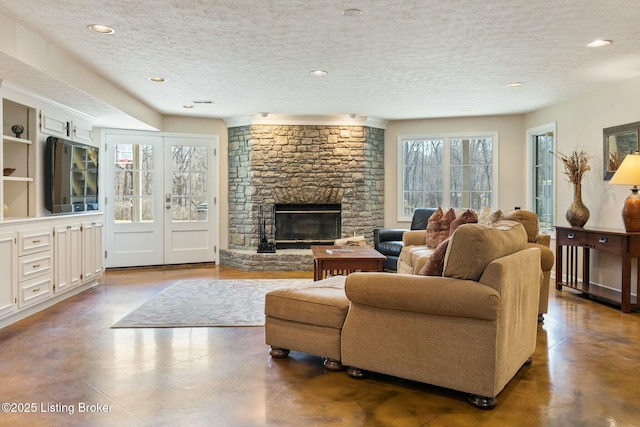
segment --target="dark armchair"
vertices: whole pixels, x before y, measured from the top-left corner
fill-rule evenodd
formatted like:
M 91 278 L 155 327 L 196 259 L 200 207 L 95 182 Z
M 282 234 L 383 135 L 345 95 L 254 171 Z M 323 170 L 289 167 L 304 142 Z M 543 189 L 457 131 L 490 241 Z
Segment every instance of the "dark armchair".
M 386 228 L 378 228 L 373 230 L 374 246 L 376 250 L 388 258 L 383 263 L 384 270 L 396 271 L 398 259 L 403 246 L 402 239 L 402 234 L 410 229 Z M 426 230 L 429 218 L 438 208 L 415 208 L 413 215 L 410 230 Z

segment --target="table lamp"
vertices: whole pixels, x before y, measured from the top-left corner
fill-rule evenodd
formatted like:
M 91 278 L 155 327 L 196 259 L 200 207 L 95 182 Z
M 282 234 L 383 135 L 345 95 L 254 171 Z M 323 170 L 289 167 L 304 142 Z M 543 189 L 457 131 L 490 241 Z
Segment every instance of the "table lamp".
M 611 184 L 622 185 L 630 185 L 634 187 L 631 189 L 632 193 L 626 199 L 622 211 L 622 218 L 627 232 L 640 232 L 640 196 L 638 193 L 638 185 L 640 185 L 640 152 L 636 151 L 635 153 L 626 155 L 623 161 L 614 174 L 610 181 Z

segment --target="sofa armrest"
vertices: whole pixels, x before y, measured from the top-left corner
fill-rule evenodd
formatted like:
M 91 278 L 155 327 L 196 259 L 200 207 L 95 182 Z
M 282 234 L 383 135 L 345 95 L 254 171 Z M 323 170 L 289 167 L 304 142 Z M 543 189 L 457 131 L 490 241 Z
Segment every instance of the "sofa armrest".
M 407 229 L 389 228 L 378 228 L 373 230 L 374 241 L 374 245 L 376 245 L 380 242 L 391 241 L 402 241 L 402 236 L 404 232 L 408 231 Z
M 492 320 L 497 319 L 501 301 L 500 296 L 496 290 L 477 282 L 443 277 L 429 276 L 419 276 L 389 273 L 374 273 L 356 272 L 346 277 L 345 288 L 346 296 L 354 304 L 359 304 L 379 308 L 442 316 L 448 316 Z
M 403 246 L 421 245 L 426 245 L 426 230 L 414 230 L 410 231 L 406 231 L 402 236 Z
M 535 243 L 548 247 L 550 247 L 551 239 L 551 235 L 547 234 L 538 234 L 534 242 Z

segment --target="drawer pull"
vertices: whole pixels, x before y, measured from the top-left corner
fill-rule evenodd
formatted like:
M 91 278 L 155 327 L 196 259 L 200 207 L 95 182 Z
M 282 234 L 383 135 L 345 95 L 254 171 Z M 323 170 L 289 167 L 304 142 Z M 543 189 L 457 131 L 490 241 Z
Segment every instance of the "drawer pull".
M 34 239 L 36 240 L 32 240 L 32 243 L 37 244 L 35 243 L 39 243 L 42 241 L 39 239 Z
M 42 289 L 38 288 L 35 288 L 31 291 L 34 293 L 38 292 Z
M 32 268 L 36 269 L 34 268 L 38 268 L 42 265 L 40 264 L 34 264 L 33 263 Z
M 600 237 L 599 239 L 599 243 L 606 243 L 608 239 L 605 237 Z
M 570 233 L 567 235 L 568 239 L 574 239 L 575 236 L 574 233 Z

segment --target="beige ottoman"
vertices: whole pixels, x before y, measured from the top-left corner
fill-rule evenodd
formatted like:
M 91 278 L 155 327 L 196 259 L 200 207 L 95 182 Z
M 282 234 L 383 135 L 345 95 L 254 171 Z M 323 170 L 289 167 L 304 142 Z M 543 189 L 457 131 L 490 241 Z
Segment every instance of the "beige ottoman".
M 339 370 L 343 368 L 340 362 L 341 354 L 341 330 L 349 308 L 349 300 L 345 297 L 344 284 L 347 276 L 334 276 L 302 287 L 288 288 L 273 290 L 266 294 L 265 301 L 265 343 L 271 346 L 270 354 L 275 358 L 283 358 L 288 356 L 290 350 L 298 351 L 319 356 L 326 358 L 325 365 L 329 370 Z

